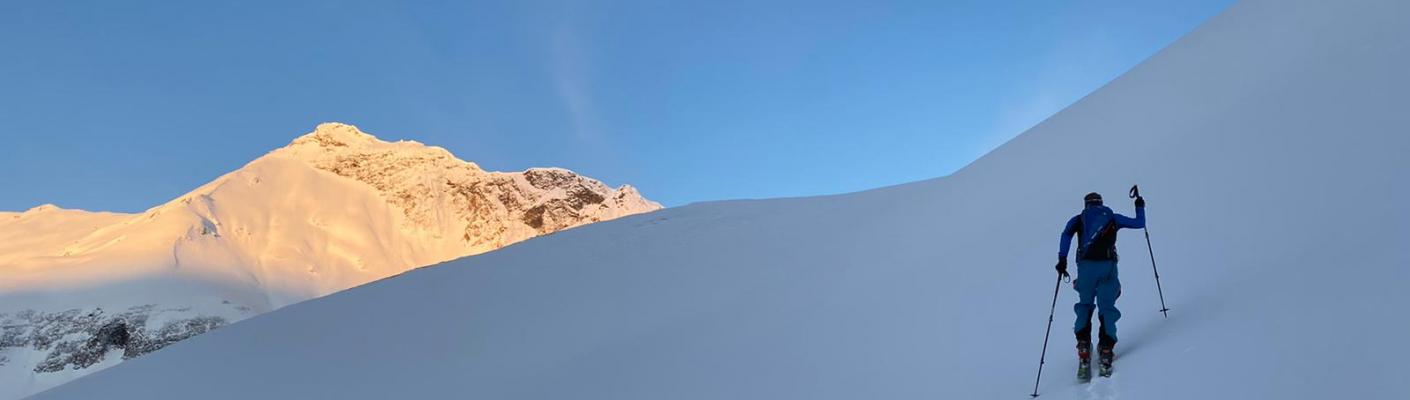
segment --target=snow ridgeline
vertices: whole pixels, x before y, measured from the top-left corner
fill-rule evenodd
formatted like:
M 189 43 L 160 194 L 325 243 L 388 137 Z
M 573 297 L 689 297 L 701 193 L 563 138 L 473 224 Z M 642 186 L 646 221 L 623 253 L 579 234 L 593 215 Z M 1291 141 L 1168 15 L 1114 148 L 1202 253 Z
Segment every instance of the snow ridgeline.
M 587 226 L 470 258 L 422 269 L 262 315 L 40 394 L 37 400 L 109 397 L 236 399 L 275 398 L 710 399 L 1028 399 L 1054 285 L 1058 233 L 1089 191 L 1102 192 L 1116 212 L 1133 212 L 1121 194 L 1139 182 L 1149 203 L 1149 225 L 1171 314 L 1163 320 L 1141 232 L 1125 231 L 1119 244 L 1123 290 L 1115 376 L 1085 384 L 1076 383 L 1071 289 L 1061 290 L 1041 399 L 1402 399 L 1409 358 L 1410 252 L 1410 186 L 1402 184 L 1410 167 L 1410 113 L 1405 113 L 1410 46 L 1409 4 L 1399 0 L 1305 1 L 1252 0 L 1239 3 L 1108 85 L 950 177 L 840 196 L 699 204 Z
M 0 315 L 0 336 L 17 339 L 0 341 L 0 395 L 0 399 L 20 397 L 113 364 L 110 358 L 127 359 L 222 325 L 426 265 L 494 250 L 535 236 L 661 208 L 629 186 L 614 188 L 564 169 L 538 168 L 513 173 L 485 171 L 440 149 L 413 142 L 384 142 L 348 124 L 326 123 L 310 133 L 172 201 L 139 214 L 95 213 L 44 205 L 21 213 L 0 213 Z M 120 326 L 124 335 L 110 334 Z M 102 310 L 125 310 L 111 315 Z

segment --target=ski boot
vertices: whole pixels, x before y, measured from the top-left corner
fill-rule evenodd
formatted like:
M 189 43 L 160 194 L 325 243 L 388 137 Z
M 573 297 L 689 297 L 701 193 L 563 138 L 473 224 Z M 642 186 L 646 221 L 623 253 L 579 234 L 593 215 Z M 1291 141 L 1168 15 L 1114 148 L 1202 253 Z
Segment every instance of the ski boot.
M 1090 354 L 1092 346 L 1090 342 L 1079 342 L 1077 345 L 1077 349 L 1079 360 L 1077 375 L 1077 378 L 1081 381 L 1089 381 L 1091 378 L 1091 359 Z
M 1114 357 L 1114 349 L 1110 348 L 1102 348 L 1099 353 L 1100 355 L 1100 369 L 1099 374 L 1103 377 L 1110 377 L 1112 373 Z

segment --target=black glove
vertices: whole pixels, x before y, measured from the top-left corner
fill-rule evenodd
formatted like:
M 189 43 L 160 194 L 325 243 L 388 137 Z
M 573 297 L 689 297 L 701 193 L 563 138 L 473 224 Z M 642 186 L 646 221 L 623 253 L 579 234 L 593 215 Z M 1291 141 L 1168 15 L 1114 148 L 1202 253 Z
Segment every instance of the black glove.
M 1144 208 L 1146 204 L 1143 198 L 1143 196 L 1137 196 L 1135 202 L 1135 207 L 1140 208 Z
M 1064 277 L 1069 275 L 1067 271 L 1067 262 L 1065 257 L 1060 257 L 1056 267 L 1055 267 L 1059 275 Z

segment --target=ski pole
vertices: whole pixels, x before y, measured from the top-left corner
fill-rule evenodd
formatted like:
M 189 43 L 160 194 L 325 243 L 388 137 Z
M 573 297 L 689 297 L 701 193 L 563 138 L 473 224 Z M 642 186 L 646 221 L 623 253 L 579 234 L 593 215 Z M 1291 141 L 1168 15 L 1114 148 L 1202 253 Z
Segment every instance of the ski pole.
M 1157 286 L 1162 308 L 1159 311 L 1163 314 L 1165 318 L 1168 318 L 1168 307 L 1166 307 L 1163 297 L 1163 289 L 1161 288 L 1160 279 L 1154 256 L 1149 233 L 1148 228 L 1143 228 L 1148 246 L 1148 251 L 1150 255 L 1154 275 Z M 1129 192 L 1130 198 L 1135 198 L 1140 197 L 1137 185 L 1133 185 Z
M 1034 392 L 1030 395 L 1033 399 L 1039 396 L 1038 391 L 1039 384 L 1041 380 L 1041 376 L 1042 368 L 1045 362 L 1046 350 L 1050 335 L 1058 292 L 1062 282 L 1063 275 L 1059 273 L 1056 281 L 1055 286 L 1052 304 L 1050 308 L 1050 313 L 1047 325 L 1047 331 L 1046 331 L 1036 380 L 1035 381 Z

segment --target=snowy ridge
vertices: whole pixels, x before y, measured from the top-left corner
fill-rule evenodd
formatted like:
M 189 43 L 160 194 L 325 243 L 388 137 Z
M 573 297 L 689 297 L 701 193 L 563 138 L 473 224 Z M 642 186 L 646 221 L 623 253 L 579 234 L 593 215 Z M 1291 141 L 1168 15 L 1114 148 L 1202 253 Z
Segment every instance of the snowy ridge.
M 63 350 L 43 345 L 48 339 L 0 344 L 0 351 L 43 353 L 42 367 L 17 355 L 8 363 L 0 363 L 0 398 L 13 398 L 90 371 L 87 362 L 52 368 L 57 359 L 69 359 L 106 324 L 126 322 L 128 336 L 157 335 L 164 325 L 151 325 L 152 332 L 143 331 L 137 317 L 177 321 L 221 321 L 217 326 L 430 264 L 489 251 L 542 234 L 660 208 L 628 185 L 615 189 L 564 169 L 532 169 L 519 173 L 488 172 L 441 149 L 407 141 L 388 143 L 347 124 L 327 123 L 308 134 L 174 200 L 139 214 L 95 213 L 46 205 L 20 213 L 0 213 L 0 323 L 6 336 L 29 337 L 44 328 L 33 315 L 65 315 L 68 311 L 102 316 L 103 321 L 79 323 L 60 317 L 51 330 L 74 332 L 63 339 L 73 343 Z M 102 311 L 135 309 L 152 311 L 123 316 Z M 143 352 L 126 351 L 125 358 L 147 353 Z
M 270 398 L 716 399 L 1027 399 L 1054 286 L 1058 233 L 1089 190 L 1102 192 L 1116 212 L 1133 212 L 1121 194 L 1139 182 L 1149 203 L 1149 225 L 1171 315 L 1162 319 L 1141 232 L 1125 231 L 1118 242 L 1123 290 L 1115 376 L 1076 383 L 1070 290 L 1061 290 L 1041 399 L 1403 399 L 1403 378 L 1410 375 L 1410 321 L 1402 317 L 1409 302 L 1410 187 L 1401 183 L 1410 167 L 1404 94 L 1410 91 L 1410 27 L 1406 2 L 1394 0 L 1314 1 L 1243 1 L 1115 81 L 950 177 L 840 196 L 699 204 L 587 226 L 474 257 L 421 269 L 259 316 L 40 394 L 37 399 L 80 399 L 106 397 L 241 399 Z

